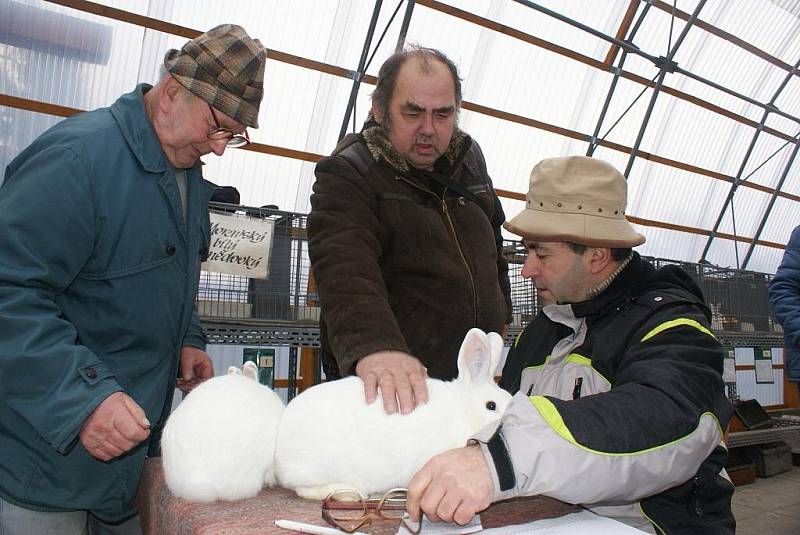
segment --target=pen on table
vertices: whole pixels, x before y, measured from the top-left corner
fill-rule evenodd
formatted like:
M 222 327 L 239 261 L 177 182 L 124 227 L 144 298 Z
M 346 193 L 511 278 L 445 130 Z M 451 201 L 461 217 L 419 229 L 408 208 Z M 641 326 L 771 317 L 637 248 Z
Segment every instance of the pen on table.
M 348 535 L 341 530 L 312 524 L 288 520 L 275 520 L 274 523 L 277 527 L 296 531 L 313 535 Z M 367 535 L 366 533 L 360 532 L 354 532 L 349 535 Z

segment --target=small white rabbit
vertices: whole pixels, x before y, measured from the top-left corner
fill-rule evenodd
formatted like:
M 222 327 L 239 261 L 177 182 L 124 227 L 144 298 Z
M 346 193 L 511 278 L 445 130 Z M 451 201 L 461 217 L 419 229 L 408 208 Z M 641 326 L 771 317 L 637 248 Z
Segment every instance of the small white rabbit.
M 195 502 L 209 502 L 219 500 L 236 500 L 255 496 L 264 485 L 274 485 L 274 450 L 278 425 L 284 408 L 282 401 L 272 390 L 258 383 L 258 370 L 256 364 L 247 361 L 241 371 L 234 367 L 229 368 L 227 375 L 212 378 L 197 386 L 179 405 L 169 418 L 165 426 L 161 442 L 164 472 L 167 486 L 174 495 Z
M 429 402 L 406 415 L 386 415 L 380 397 L 370 405 L 366 404 L 362 379 L 355 377 L 320 384 L 305 391 L 288 404 L 280 423 L 275 459 L 275 472 L 279 483 L 305 499 L 323 499 L 332 489 L 355 488 L 365 495 L 407 485 L 414 474 L 435 454 L 464 445 L 471 436 L 486 426 L 500 419 L 512 396 L 496 385 L 493 376 L 501 356 L 503 341 L 497 333 L 486 334 L 478 328 L 467 332 L 458 357 L 459 378 L 450 382 L 428 379 Z

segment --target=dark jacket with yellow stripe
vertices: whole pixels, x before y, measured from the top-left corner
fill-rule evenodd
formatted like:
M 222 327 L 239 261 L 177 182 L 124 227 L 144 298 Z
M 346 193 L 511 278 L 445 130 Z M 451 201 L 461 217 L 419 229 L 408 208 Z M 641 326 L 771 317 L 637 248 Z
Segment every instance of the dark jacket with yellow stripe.
M 497 499 L 517 495 L 542 494 L 585 505 L 601 515 L 609 516 L 654 533 L 679 534 L 733 534 L 735 525 L 730 506 L 733 487 L 722 468 L 727 453 L 721 441 L 732 411 L 721 378 L 723 357 L 721 347 L 709 329 L 710 315 L 698 287 L 680 268 L 670 266 L 656 270 L 636 255 L 601 295 L 583 303 L 546 306 L 519 337 L 508 357 L 501 384 L 515 395 L 503 419 L 501 428 L 486 450 L 493 460 Z
M 330 156 L 317 163 L 308 225 L 310 254 L 322 309 L 321 333 L 326 375 L 350 375 L 359 359 L 378 350 L 399 350 L 418 357 L 434 378 L 451 379 L 457 376 L 456 357 L 466 332 L 473 327 L 499 332 L 510 319 L 510 290 L 500 228 L 505 217 L 487 172 L 480 146 L 461 130 L 455 133 L 445 154 L 437 160 L 432 173 L 411 168 L 392 146 L 381 127 L 369 120 L 361 134 L 346 135 Z M 442 187 L 431 175 L 437 173 L 458 185 L 473 198 Z

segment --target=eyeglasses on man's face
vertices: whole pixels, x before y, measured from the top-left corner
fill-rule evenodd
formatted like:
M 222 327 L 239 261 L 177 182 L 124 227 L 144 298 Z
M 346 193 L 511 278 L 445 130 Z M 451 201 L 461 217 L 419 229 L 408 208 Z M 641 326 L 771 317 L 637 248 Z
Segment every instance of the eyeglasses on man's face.
M 413 523 L 407 523 L 404 518 L 406 505 L 407 493 L 407 488 L 396 488 L 388 491 L 378 498 L 366 498 L 358 491 L 354 489 L 342 489 L 331 492 L 324 500 L 322 506 L 322 517 L 325 521 L 339 529 L 348 533 L 352 533 L 371 522 L 373 518 L 380 518 L 390 520 L 400 520 L 411 533 L 415 535 L 419 534 L 419 527 Z
M 226 145 L 227 147 L 236 148 L 242 147 L 250 143 L 249 137 L 247 133 L 246 129 L 240 134 L 234 132 L 227 128 L 221 127 L 214 110 L 212 106 L 207 103 L 216 127 L 215 129 L 207 134 L 207 138 L 212 141 L 227 140 Z

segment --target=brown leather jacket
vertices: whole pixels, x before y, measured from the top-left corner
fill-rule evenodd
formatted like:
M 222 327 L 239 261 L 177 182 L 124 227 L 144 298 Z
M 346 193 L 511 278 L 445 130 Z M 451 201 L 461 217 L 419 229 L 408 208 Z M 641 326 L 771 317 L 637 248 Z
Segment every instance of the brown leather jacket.
M 431 377 L 449 379 L 457 376 L 456 357 L 465 333 L 472 327 L 498 332 L 510 321 L 511 307 L 508 266 L 501 253 L 502 241 L 500 231 L 505 215 L 492 186 L 480 148 L 466 133 L 456 131 L 446 153 L 436 163 L 434 171 L 465 188 L 479 199 L 481 206 L 432 180 L 430 173 L 410 168 L 391 145 L 380 126 L 368 121 L 361 133 L 346 136 L 330 156 L 317 163 L 308 225 L 309 253 L 317 284 L 322 311 L 321 328 L 324 365 L 327 377 L 353 374 L 358 359 L 379 350 L 399 350 L 420 358 Z

